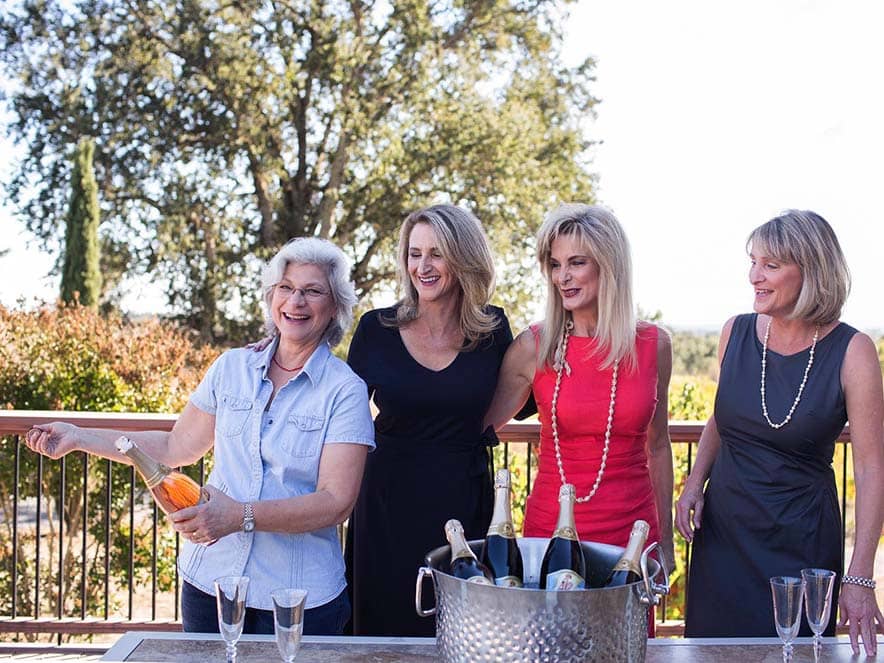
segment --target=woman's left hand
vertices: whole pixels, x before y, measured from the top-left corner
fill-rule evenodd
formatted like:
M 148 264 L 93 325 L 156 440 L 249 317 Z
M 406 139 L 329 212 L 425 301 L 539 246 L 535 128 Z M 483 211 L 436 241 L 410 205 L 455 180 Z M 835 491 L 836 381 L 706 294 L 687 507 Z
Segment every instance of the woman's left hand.
M 208 496 L 208 500 L 195 506 L 182 509 L 173 513 L 168 514 L 174 529 L 191 542 L 206 545 L 210 545 L 222 537 L 239 530 L 241 526 L 243 517 L 242 504 L 232 499 L 224 493 L 213 486 L 207 485 L 202 489 Z
M 884 633 L 884 616 L 878 606 L 874 589 L 852 584 L 842 584 L 839 602 L 841 616 L 839 626 L 848 625 L 851 644 L 854 654 L 859 654 L 858 638 L 861 638 L 867 655 L 873 657 L 876 653 L 876 632 Z

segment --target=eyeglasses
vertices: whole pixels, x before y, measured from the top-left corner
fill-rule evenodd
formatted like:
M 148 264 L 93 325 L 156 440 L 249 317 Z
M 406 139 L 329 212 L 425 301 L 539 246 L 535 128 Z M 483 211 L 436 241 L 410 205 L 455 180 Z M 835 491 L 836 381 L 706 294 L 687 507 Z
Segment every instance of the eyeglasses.
M 300 293 L 303 298 L 309 301 L 317 301 L 322 299 L 329 295 L 329 293 L 321 289 L 315 287 L 297 288 L 285 283 L 277 283 L 273 288 L 286 298 L 289 298 L 296 293 Z

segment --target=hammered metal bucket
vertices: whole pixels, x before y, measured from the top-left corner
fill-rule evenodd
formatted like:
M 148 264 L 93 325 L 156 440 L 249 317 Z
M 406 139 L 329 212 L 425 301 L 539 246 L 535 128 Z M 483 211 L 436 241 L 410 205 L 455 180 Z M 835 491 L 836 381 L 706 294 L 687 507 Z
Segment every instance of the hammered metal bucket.
M 427 554 L 424 567 L 419 568 L 416 586 L 416 610 L 420 616 L 436 616 L 436 639 L 444 661 L 460 663 L 509 661 L 516 662 L 644 662 L 647 642 L 648 606 L 659 602 L 660 597 L 669 592 L 668 579 L 657 561 L 648 556 L 657 546 L 656 542 L 645 550 L 642 557 L 643 581 L 616 588 L 558 592 L 526 588 L 516 589 L 471 583 L 449 575 L 450 546 L 443 546 Z M 587 585 L 602 584 L 625 549 L 615 546 L 590 542 L 581 542 L 587 561 Z M 518 538 L 528 587 L 537 587 L 540 567 L 548 541 L 544 538 Z M 425 576 L 432 576 L 437 606 L 426 611 L 422 606 L 422 589 Z M 470 546 L 478 556 L 482 541 L 471 541 Z M 661 573 L 663 584 L 653 582 Z

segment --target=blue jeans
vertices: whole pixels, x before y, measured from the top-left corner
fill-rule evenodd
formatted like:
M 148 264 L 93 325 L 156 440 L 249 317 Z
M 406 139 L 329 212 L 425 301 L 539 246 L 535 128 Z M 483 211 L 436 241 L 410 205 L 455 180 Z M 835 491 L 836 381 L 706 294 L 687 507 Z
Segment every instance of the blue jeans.
M 181 602 L 183 629 L 186 632 L 219 633 L 218 619 L 216 598 L 185 582 L 182 587 Z M 344 627 L 349 620 L 351 609 L 346 589 L 334 599 L 320 606 L 305 610 L 304 615 L 304 635 L 341 635 Z M 254 634 L 274 634 L 274 619 L 272 610 L 246 608 L 243 633 Z

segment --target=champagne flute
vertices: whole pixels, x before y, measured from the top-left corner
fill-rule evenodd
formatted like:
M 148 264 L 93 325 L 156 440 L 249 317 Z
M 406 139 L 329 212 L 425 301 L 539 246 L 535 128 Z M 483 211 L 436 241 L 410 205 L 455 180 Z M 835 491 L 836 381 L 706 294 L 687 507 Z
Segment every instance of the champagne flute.
M 307 590 L 297 589 L 277 589 L 271 593 L 274 609 L 274 624 L 276 641 L 282 659 L 287 663 L 292 663 L 299 649 L 303 629 L 304 609 L 307 594 Z
M 806 568 L 801 571 L 804 587 L 805 609 L 809 625 L 814 634 L 813 638 L 814 648 L 814 659 L 818 660 L 821 649 L 821 640 L 822 634 L 829 622 L 832 596 L 836 573 L 830 570 L 815 568 Z
M 236 663 L 236 645 L 242 633 L 246 607 L 245 603 L 249 584 L 249 578 L 244 576 L 225 576 L 216 579 L 214 583 L 216 592 L 219 628 L 226 645 L 226 663 Z
M 770 578 L 770 583 L 772 594 L 774 618 L 777 632 L 783 643 L 783 662 L 788 663 L 792 658 L 793 648 L 792 643 L 799 631 L 803 593 L 803 582 L 801 578 L 782 576 L 775 576 Z

